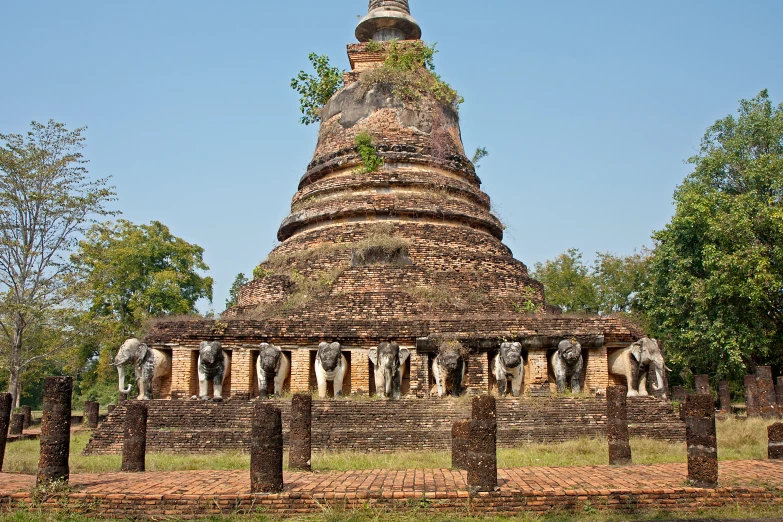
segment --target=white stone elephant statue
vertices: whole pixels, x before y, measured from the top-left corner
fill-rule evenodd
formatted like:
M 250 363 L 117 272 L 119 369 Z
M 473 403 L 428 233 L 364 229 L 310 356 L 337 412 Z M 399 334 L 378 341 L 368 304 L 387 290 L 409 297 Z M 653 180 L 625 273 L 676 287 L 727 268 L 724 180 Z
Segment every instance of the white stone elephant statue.
M 580 343 L 573 339 L 560 341 L 557 350 L 551 354 L 549 362 L 554 374 L 558 393 L 564 393 L 566 388 L 566 383 L 570 380 L 571 389 L 573 393 L 579 393 L 581 390 L 581 377 L 583 366 L 582 348 Z
M 138 400 L 152 400 L 152 385 L 153 379 L 171 374 L 171 357 L 165 352 L 155 349 L 151 349 L 137 338 L 129 338 L 120 347 L 111 365 L 117 368 L 119 380 L 119 392 L 128 393 L 132 385 L 125 386 L 125 377 L 124 364 L 130 364 L 134 365 L 136 379 L 139 391 Z
M 493 359 L 491 367 L 491 371 L 497 382 L 498 394 L 501 397 L 505 396 L 510 382 L 510 389 L 512 396 L 516 397 L 520 395 L 524 377 L 524 370 L 522 352 L 522 345 L 518 342 L 505 342 L 501 344 L 499 352 Z
M 229 369 L 229 365 L 228 357 L 224 354 L 221 343 L 216 341 L 212 342 L 202 341 L 199 346 L 198 370 L 199 388 L 199 393 L 198 398 L 202 400 L 209 400 L 208 389 L 208 384 L 211 379 L 213 386 L 213 401 L 218 402 L 222 401 L 222 396 L 223 380 Z
M 432 370 L 438 397 L 442 397 L 449 392 L 454 396 L 458 396 L 462 394 L 463 390 L 463 384 L 465 380 L 467 372 L 467 362 L 458 343 L 450 343 L 441 347 L 439 352 L 433 360 L 432 365 Z
M 268 392 L 268 382 L 271 378 L 274 383 L 274 394 L 276 398 L 283 394 L 283 386 L 290 373 L 290 363 L 288 359 L 279 347 L 266 343 L 261 343 L 259 354 L 256 364 L 256 368 L 259 397 L 265 397 Z
M 377 348 L 370 349 L 368 355 L 373 364 L 374 370 L 376 394 L 388 398 L 399 399 L 401 396 L 401 384 L 404 365 L 410 354 L 409 350 L 405 348 L 400 348 L 398 344 L 393 342 L 381 342 Z
M 323 399 L 327 396 L 327 383 L 332 380 L 334 389 L 334 396 L 338 397 L 342 396 L 343 383 L 348 367 L 346 357 L 342 354 L 340 344 L 337 342 L 327 343 L 322 341 L 319 345 L 315 360 L 315 373 L 317 382 L 319 398 Z
M 648 396 L 647 384 L 648 376 L 652 372 L 655 381 L 652 385 L 652 389 L 657 392 L 663 388 L 664 379 L 665 363 L 657 340 L 645 337 L 624 348 L 610 352 L 608 359 L 609 370 L 610 374 L 625 377 L 627 389 L 627 396 Z

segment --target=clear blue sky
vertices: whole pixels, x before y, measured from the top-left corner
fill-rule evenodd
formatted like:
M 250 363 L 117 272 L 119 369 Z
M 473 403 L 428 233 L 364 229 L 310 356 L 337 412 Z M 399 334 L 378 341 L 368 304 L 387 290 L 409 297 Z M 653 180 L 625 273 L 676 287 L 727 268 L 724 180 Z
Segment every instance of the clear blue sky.
M 695 153 L 705 129 L 717 119 L 736 111 L 739 99 L 750 98 L 766 87 L 776 105 L 783 99 L 782 1 L 659 0 L 655 2 L 475 0 L 411 0 L 412 13 L 422 26 L 424 40 L 438 43 L 437 69 L 466 99 L 461 111 L 463 141 L 469 154 L 479 145 L 490 150 L 479 171 L 483 186 L 508 227 L 505 241 L 528 267 L 575 246 L 590 260 L 598 250 L 625 254 L 650 243 L 651 232 L 666 225 L 672 213 L 672 192 L 689 171 L 683 160 Z M 0 11 L 0 133 L 26 132 L 30 121 L 55 119 L 72 127 L 89 126 L 87 155 L 93 176 L 111 176 L 124 218 L 138 223 L 161 220 L 178 236 L 203 247 L 215 284 L 214 310 L 222 312 L 230 285 L 238 271 L 249 275 L 275 244 L 276 232 L 315 147 L 317 127 L 299 125 L 298 100 L 288 81 L 307 65 L 308 52 L 327 53 L 340 68 L 348 68 L 344 45 L 352 42 L 358 15 L 366 13 L 367 0 L 248 1 L 144 0 L 131 2 L 7 0 Z

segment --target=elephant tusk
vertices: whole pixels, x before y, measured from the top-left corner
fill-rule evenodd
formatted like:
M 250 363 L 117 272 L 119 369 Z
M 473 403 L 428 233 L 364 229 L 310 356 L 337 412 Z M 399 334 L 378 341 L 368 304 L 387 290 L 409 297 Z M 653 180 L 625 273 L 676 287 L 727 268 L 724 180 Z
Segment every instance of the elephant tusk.
M 665 365 L 664 366 L 665 370 L 670 372 L 673 371 L 672 369 Z

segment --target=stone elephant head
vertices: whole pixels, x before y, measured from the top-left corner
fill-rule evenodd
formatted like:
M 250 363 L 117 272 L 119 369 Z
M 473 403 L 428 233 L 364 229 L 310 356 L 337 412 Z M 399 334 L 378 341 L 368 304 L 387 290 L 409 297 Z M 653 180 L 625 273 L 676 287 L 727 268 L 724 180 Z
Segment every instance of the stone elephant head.
M 370 349 L 368 355 L 374 366 L 375 374 L 375 383 L 378 394 L 382 393 L 385 397 L 400 398 L 401 394 L 400 387 L 404 365 L 410 354 L 409 350 L 404 348 L 400 348 L 398 344 L 393 342 L 381 342 L 377 348 Z
M 120 347 L 111 365 L 117 368 L 119 380 L 119 391 L 123 393 L 129 393 L 132 385 L 125 386 L 125 374 L 123 365 L 128 364 L 138 365 L 144 361 L 149 355 L 150 351 L 147 345 L 136 338 L 129 338 Z
M 653 339 L 645 337 L 633 343 L 630 347 L 630 356 L 635 360 L 639 367 L 639 373 L 648 372 L 652 372 L 655 377 L 655 381 L 652 385 L 653 391 L 660 391 L 663 386 L 665 363 L 657 341 Z
M 505 342 L 500 345 L 499 355 L 504 367 L 508 369 L 516 368 L 521 364 L 523 359 L 522 354 L 522 346 L 520 342 Z
M 558 354 L 565 363 L 569 366 L 573 366 L 578 362 L 582 355 L 582 348 L 580 343 L 574 339 L 562 340 L 558 345 Z
M 329 343 L 323 342 L 319 344 L 316 356 L 320 362 L 320 363 L 325 372 L 333 372 L 339 364 L 341 359 L 341 348 L 340 343 L 336 342 Z
M 210 367 L 221 361 L 223 353 L 222 344 L 217 341 L 210 342 L 202 341 L 199 346 L 199 359 L 206 367 Z
M 279 347 L 265 343 L 261 343 L 259 352 L 258 365 L 259 370 L 265 372 L 267 378 L 274 375 L 276 372 L 283 356 L 282 351 Z

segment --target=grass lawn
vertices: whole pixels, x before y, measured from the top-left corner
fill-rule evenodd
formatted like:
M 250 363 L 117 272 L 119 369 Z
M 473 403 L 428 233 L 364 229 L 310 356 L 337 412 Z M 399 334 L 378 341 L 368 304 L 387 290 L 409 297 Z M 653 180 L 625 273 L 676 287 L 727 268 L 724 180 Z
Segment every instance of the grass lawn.
M 598 438 L 582 438 L 576 440 L 555 444 L 520 443 L 517 448 L 499 448 L 498 453 L 499 468 L 536 466 L 573 466 L 606 464 L 608 460 L 607 440 Z M 450 451 L 399 452 L 390 454 L 351 452 L 313 452 L 313 469 L 323 471 L 381 469 L 450 468 Z M 766 427 L 772 422 L 759 419 L 740 420 L 728 419 L 717 422 L 719 460 L 764 459 L 767 453 L 767 440 Z M 148 471 L 166 471 L 200 469 L 229 470 L 249 469 L 249 455 L 241 452 L 225 452 L 205 455 L 189 455 L 158 453 L 148 453 L 145 465 Z M 669 443 L 643 438 L 633 438 L 631 442 L 633 461 L 639 464 L 686 462 L 685 443 Z M 89 433 L 83 432 L 72 436 L 70 466 L 72 473 L 86 473 L 116 471 L 120 469 L 121 455 L 82 456 L 82 452 L 89 439 Z M 37 471 L 39 441 L 17 441 L 7 445 L 3 471 L 33 474 Z

